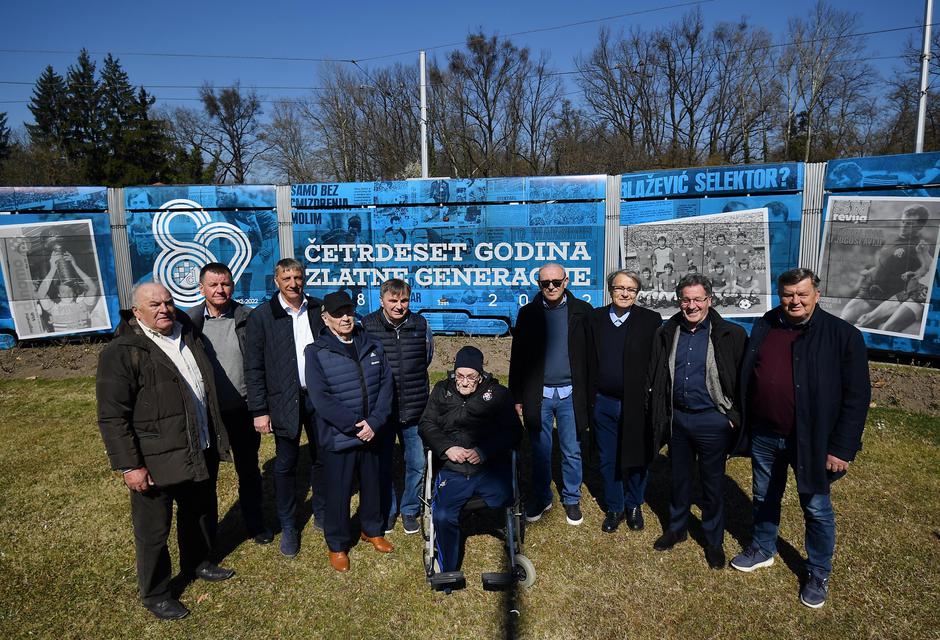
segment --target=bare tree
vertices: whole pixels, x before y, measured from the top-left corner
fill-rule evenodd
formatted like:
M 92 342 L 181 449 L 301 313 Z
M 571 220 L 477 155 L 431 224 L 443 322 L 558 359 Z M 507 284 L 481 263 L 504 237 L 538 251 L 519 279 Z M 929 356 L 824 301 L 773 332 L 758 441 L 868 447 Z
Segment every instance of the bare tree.
M 262 111 L 260 99 L 254 91 L 242 92 L 237 81 L 233 86 L 222 88 L 217 94 L 212 84 L 204 84 L 200 91 L 200 95 L 207 118 L 204 133 L 218 151 L 218 181 L 222 183 L 230 181 L 240 185 L 245 182 L 251 166 L 271 145 L 265 140 L 261 119 Z
M 305 118 L 305 108 L 309 108 L 305 101 L 281 100 L 275 103 L 271 119 L 263 128 L 263 134 L 266 141 L 270 145 L 262 160 L 274 173 L 278 181 L 303 183 L 319 181 L 322 175 L 317 165 L 316 133 L 309 118 Z

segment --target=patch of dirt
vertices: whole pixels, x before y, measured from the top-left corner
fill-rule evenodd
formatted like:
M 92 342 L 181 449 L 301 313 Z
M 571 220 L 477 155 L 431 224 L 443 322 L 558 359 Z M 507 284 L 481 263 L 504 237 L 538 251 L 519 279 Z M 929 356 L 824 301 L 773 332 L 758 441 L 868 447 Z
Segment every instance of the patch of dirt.
M 14 379 L 92 377 L 96 375 L 98 355 L 107 343 L 102 340 L 88 340 L 75 343 L 36 343 L 0 351 L 0 380 Z M 940 369 L 915 366 L 873 363 L 871 367 L 872 393 L 872 406 L 898 408 L 913 412 L 940 415 Z M 437 336 L 435 340 L 435 354 L 431 367 L 432 371 L 444 371 L 452 367 L 456 353 L 462 346 L 470 344 L 480 348 L 485 357 L 484 366 L 504 383 L 507 381 L 511 338 Z

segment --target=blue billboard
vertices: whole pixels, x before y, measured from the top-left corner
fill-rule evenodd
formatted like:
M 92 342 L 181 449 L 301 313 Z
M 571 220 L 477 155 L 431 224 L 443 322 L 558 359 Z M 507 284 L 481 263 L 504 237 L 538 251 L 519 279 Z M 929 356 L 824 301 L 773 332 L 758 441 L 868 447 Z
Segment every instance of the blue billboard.
M 168 287 L 178 305 L 184 308 L 195 306 L 203 300 L 198 288 L 199 270 L 208 262 L 220 262 L 229 266 L 235 281 L 234 298 L 250 307 L 259 304 L 275 289 L 273 281 L 274 266 L 279 257 L 278 227 L 275 186 L 150 186 L 124 189 L 132 278 L 135 283 L 158 280 Z
M 937 264 L 940 247 L 940 153 L 933 152 L 829 161 L 827 165 L 819 272 L 822 279 L 823 306 L 860 328 L 870 348 L 891 352 L 940 356 L 940 292 Z
M 642 289 L 637 301 L 668 317 L 679 310 L 674 288 L 681 277 L 690 272 L 703 273 L 711 278 L 714 286 L 713 306 L 723 315 L 749 327 L 754 319 L 776 304 L 774 281 L 778 274 L 798 264 L 802 213 L 803 165 L 798 163 L 670 170 L 623 175 L 621 185 L 621 265 L 640 274 Z
M 392 182 L 300 184 L 292 186 L 292 214 L 295 254 L 305 265 L 308 292 L 321 297 L 330 291 L 345 290 L 356 300 L 362 315 L 378 308 L 380 283 L 389 278 L 402 278 L 412 285 L 412 308 L 424 314 L 434 331 L 480 335 L 507 334 L 520 308 L 537 292 L 536 280 L 539 266 L 547 262 L 561 262 L 569 273 L 571 292 L 594 305 L 603 300 L 605 177 L 599 176 L 557 178 L 491 178 L 476 180 L 431 179 Z

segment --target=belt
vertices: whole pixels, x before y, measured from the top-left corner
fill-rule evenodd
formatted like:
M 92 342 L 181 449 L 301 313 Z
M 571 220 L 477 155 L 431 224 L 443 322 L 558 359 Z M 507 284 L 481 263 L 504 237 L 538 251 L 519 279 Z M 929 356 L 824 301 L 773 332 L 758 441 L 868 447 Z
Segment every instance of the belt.
M 711 412 L 716 410 L 716 407 L 712 407 L 699 409 L 691 409 L 676 405 L 675 409 L 687 414 L 701 414 Z

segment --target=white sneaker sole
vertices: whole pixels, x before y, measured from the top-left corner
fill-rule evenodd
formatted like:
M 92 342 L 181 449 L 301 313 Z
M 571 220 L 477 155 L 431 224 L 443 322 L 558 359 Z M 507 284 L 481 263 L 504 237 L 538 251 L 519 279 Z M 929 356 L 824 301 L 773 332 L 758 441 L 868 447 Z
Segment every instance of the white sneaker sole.
M 566 515 L 566 520 L 568 524 L 573 526 L 577 526 L 581 525 L 583 521 L 583 516 L 582 518 L 577 520 L 573 520 L 569 518 Z
M 760 568 L 768 567 L 774 564 L 774 557 L 772 556 L 766 560 L 755 564 L 749 567 L 739 566 L 731 562 L 731 566 L 736 570 L 748 573 L 752 572 Z
M 548 512 L 552 508 L 552 504 L 547 505 L 539 514 L 532 516 L 526 515 L 525 518 L 527 523 L 533 523 L 539 521 L 544 514 Z

